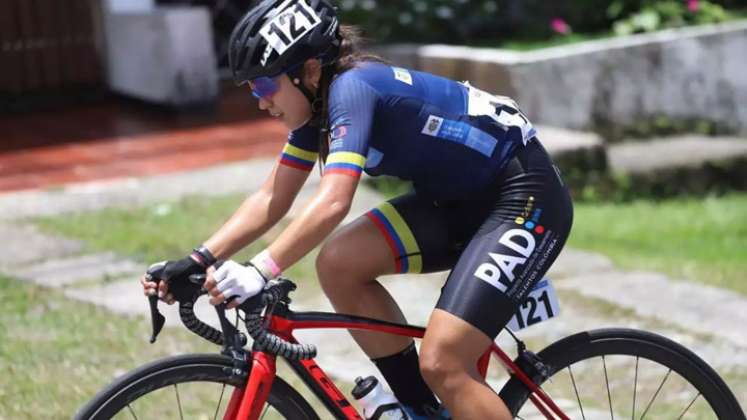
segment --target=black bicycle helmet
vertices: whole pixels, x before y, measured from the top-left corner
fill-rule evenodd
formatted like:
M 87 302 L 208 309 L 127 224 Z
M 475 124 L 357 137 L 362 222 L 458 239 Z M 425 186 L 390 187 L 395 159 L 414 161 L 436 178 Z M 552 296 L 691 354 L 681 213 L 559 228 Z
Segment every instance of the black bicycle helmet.
M 300 65 L 310 58 L 319 58 L 323 65 L 333 62 L 337 56 L 340 44 L 339 25 L 334 6 L 328 0 L 262 0 L 243 17 L 234 29 L 229 40 L 229 61 L 236 84 L 241 85 L 261 76 L 276 76 Z

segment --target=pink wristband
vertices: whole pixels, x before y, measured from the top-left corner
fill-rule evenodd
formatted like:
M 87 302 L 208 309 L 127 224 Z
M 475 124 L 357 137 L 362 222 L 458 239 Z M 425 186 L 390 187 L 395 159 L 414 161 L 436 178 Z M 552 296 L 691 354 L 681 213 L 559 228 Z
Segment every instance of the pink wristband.
M 268 250 L 266 249 L 252 259 L 251 262 L 268 280 L 273 279 L 279 276 L 282 272 L 280 268 L 270 255 Z

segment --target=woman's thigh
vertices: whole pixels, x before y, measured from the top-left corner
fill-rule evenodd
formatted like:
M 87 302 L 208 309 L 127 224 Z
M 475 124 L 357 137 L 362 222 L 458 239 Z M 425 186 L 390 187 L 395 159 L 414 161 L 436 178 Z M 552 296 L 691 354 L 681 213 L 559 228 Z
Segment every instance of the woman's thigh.
M 352 222 L 335 231 L 322 246 L 316 262 L 317 270 L 322 283 L 332 283 L 336 286 L 354 286 L 361 282 L 373 281 L 377 276 L 394 273 L 394 262 L 390 256 L 389 246 L 379 232 L 375 225 L 365 217 L 359 217 Z

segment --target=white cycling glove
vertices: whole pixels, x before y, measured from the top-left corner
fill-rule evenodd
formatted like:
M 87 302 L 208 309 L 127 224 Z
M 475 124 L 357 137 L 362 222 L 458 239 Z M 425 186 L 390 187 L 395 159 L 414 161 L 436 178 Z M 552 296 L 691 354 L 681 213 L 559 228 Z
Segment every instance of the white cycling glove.
M 260 272 L 252 266 L 245 266 L 230 260 L 225 262 L 212 274 L 217 283 L 217 288 L 227 299 L 236 295 L 236 302 L 240 304 L 249 298 L 255 296 L 264 288 L 266 281 Z

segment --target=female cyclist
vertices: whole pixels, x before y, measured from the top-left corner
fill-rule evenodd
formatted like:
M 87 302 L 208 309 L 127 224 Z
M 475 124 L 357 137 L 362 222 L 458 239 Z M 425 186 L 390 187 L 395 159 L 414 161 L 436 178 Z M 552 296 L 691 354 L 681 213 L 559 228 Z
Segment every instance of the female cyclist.
M 246 266 L 227 260 L 217 271 L 210 267 L 206 284 L 213 305 L 232 298 L 230 308 L 259 292 L 263 286 L 326 239 L 315 262 L 321 287 L 337 311 L 401 323 L 406 322 L 400 308 L 376 278 L 391 273 L 421 273 L 452 269 L 429 321 L 419 357 L 410 338 L 351 330 L 351 334 L 377 367 L 413 418 L 427 418 L 438 406 L 433 391 L 455 419 L 510 419 L 504 403 L 479 376 L 476 366 L 479 357 L 506 324 L 534 284 L 541 279 L 564 245 L 572 223 L 572 202 L 555 166 L 535 136 L 534 128 L 510 98 L 491 95 L 473 87 L 427 73 L 392 66 L 357 50 L 354 30 L 339 26 L 334 7 L 326 0 L 264 0 L 245 15 L 230 38 L 230 64 L 237 84 L 248 84 L 261 109 L 280 119 L 290 130 L 288 141 L 267 180 L 212 237 L 183 260 L 166 262 L 165 279 L 158 292 L 168 303 L 192 293 L 184 280 L 191 274 L 204 271 L 219 259 L 224 260 L 258 238 L 285 215 L 318 159 L 324 171 L 318 191 L 287 228 Z M 414 191 L 384 203 L 333 233 L 348 212 L 362 172 L 372 175 L 393 175 L 413 182 Z M 146 293 L 155 293 L 156 284 L 142 280 Z

